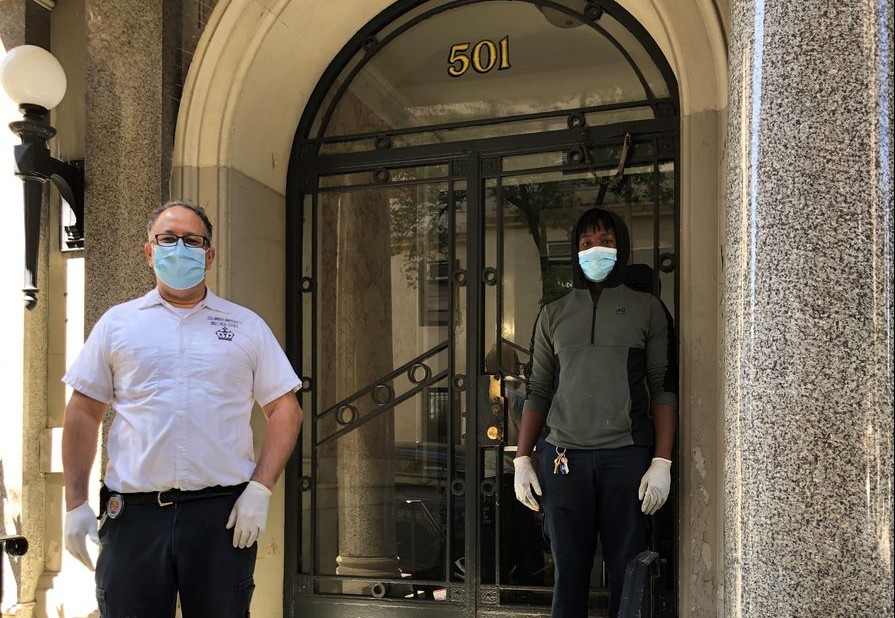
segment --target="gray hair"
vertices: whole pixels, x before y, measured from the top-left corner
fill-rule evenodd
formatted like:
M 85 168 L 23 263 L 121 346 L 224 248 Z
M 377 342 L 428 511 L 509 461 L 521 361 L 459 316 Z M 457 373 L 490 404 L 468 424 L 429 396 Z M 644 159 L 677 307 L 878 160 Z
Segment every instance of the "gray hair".
M 211 244 L 213 227 L 205 210 L 200 206 L 181 199 L 172 199 L 154 210 L 148 219 L 147 228 L 147 234 L 151 235 L 152 229 L 155 223 L 163 212 L 172 207 L 179 206 L 193 211 L 200 219 L 204 226 L 208 243 Z

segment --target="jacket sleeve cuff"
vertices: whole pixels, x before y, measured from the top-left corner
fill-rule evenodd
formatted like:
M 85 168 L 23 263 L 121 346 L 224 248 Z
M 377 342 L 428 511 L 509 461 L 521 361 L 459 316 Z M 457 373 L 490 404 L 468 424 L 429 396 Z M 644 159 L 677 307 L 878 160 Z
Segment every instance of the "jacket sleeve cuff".
M 668 405 L 672 406 L 676 411 L 678 407 L 678 398 L 676 394 L 669 392 L 661 392 L 652 399 L 652 405 Z
M 538 396 L 530 396 L 526 399 L 523 408 L 523 414 L 527 412 L 537 412 L 543 414 L 547 412 L 549 405 L 547 401 Z

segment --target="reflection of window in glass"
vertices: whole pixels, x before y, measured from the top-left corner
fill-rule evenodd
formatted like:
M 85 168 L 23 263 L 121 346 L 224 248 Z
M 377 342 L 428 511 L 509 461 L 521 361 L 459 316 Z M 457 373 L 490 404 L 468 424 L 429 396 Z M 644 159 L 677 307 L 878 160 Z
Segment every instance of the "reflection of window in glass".
M 556 241 L 547 241 L 546 245 L 547 251 L 547 256 L 548 260 L 552 266 L 567 266 L 571 264 L 571 252 L 570 243 L 568 239 Z
M 420 261 L 420 279 L 423 283 L 419 288 L 419 310 L 421 326 L 445 326 L 449 325 L 450 312 L 449 301 L 450 284 L 449 279 L 449 265 L 447 260 Z
M 447 420 L 450 413 L 449 402 L 449 393 L 447 387 L 428 387 L 426 401 L 427 401 L 425 425 L 425 434 L 427 443 L 438 444 L 445 444 L 447 441 Z

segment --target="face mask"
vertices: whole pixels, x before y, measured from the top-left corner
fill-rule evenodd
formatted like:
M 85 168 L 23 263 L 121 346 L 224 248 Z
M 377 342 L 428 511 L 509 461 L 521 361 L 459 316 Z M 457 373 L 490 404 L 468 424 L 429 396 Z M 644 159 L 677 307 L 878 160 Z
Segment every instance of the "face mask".
M 175 245 L 169 247 L 155 245 L 153 253 L 153 263 L 156 274 L 167 286 L 177 290 L 191 289 L 205 279 L 206 250 L 199 248 L 186 247 L 180 238 Z
M 585 277 L 590 281 L 595 282 L 602 282 L 608 277 L 616 262 L 617 256 L 617 250 L 614 248 L 595 246 L 583 251 L 579 252 L 578 256 L 579 262 Z

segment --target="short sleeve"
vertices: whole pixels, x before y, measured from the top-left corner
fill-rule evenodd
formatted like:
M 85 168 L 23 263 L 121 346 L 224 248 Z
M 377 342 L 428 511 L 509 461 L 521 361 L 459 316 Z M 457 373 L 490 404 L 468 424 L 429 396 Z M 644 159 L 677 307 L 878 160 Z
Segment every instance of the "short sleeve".
M 112 400 L 114 392 L 113 377 L 110 361 L 108 332 L 110 319 L 106 312 L 93 328 L 81 351 L 62 379 L 65 384 L 91 398 L 108 404 Z
M 301 382 L 282 348 L 273 333 L 264 321 L 259 318 L 259 332 L 258 336 L 259 344 L 258 359 L 255 371 L 253 389 L 253 395 L 255 399 L 262 407 L 288 392 L 298 390 Z

